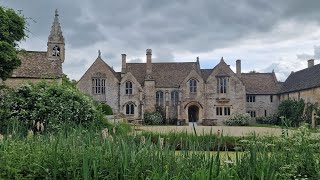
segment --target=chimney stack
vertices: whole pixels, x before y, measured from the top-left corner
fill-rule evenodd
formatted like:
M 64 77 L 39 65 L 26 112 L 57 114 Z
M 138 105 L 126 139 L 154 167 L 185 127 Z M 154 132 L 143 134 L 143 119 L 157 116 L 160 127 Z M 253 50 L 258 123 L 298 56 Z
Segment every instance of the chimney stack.
M 126 54 L 122 54 L 122 65 L 121 74 L 125 74 L 126 72 Z
M 236 60 L 236 74 L 239 78 L 241 75 L 241 60 Z
M 315 66 L 314 65 L 314 59 L 310 59 L 309 61 L 308 59 L 308 68 Z
M 147 49 L 146 52 L 146 58 L 147 62 L 146 67 L 146 74 L 148 78 L 148 76 L 151 77 L 152 75 L 152 51 L 151 49 Z

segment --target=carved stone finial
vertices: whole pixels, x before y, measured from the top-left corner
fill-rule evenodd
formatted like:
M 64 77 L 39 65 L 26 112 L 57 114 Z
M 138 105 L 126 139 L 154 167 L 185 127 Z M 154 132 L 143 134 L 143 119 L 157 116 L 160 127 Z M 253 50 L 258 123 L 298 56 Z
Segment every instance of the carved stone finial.
M 102 51 L 98 50 L 98 57 L 102 58 L 101 57 L 101 52 Z
M 55 16 L 59 16 L 58 11 L 56 8 L 55 12 Z

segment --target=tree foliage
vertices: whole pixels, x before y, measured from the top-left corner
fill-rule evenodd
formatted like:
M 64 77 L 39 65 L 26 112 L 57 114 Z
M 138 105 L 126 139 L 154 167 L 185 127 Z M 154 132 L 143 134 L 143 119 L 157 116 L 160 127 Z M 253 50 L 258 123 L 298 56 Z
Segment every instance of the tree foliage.
M 12 9 L 6 9 L 0 6 L 0 78 L 5 80 L 11 75 L 13 70 L 18 67 L 21 63 L 18 57 L 17 53 L 17 49 L 18 45 L 17 43 L 26 37 L 25 31 L 26 23 L 26 19 L 21 13 L 17 13 Z
M 301 99 L 298 101 L 290 99 L 282 102 L 280 104 L 278 108 L 279 117 L 280 116 L 284 116 L 291 124 L 291 126 L 299 126 L 302 121 L 304 120 L 303 115 L 305 104 L 303 100 Z
M 45 127 L 45 131 L 54 132 L 75 125 L 89 126 L 95 123 L 100 124 L 101 116 L 94 104 L 93 100 L 88 96 L 84 95 L 76 89 L 67 86 L 52 84 L 42 82 L 35 85 L 32 84 L 24 86 L 16 90 L 3 90 L 0 96 L 0 106 L 2 107 L 0 110 L 0 120 L 2 131 L 7 130 L 9 125 L 13 122 L 17 122 L 25 126 L 23 130 L 36 128 L 36 124 L 42 123 Z

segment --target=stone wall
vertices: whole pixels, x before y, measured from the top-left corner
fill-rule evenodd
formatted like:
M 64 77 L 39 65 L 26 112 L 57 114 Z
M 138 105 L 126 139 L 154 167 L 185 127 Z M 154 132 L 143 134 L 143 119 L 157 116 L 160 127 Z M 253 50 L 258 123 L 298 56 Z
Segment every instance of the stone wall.
M 280 95 L 280 99 L 281 101 L 289 99 L 296 99 L 294 100 L 303 99 L 307 104 L 307 102 L 312 103 L 319 103 L 320 101 L 320 87 L 316 88 L 315 88 L 304 90 L 299 91 L 295 92 L 285 93 Z
M 255 96 L 255 102 L 246 102 L 247 113 L 249 111 L 255 111 L 256 113 L 256 117 L 261 117 L 270 116 L 274 115 L 277 111 L 279 103 L 279 96 L 277 95 L 253 95 Z M 272 103 L 271 100 L 271 96 L 272 96 Z
M 141 104 L 142 98 L 142 88 L 141 86 L 132 74 L 130 72 L 125 74 L 120 83 L 120 112 L 123 112 L 121 113 L 126 114 L 126 105 L 129 104 L 134 104 L 134 115 L 130 115 L 126 117 L 129 119 L 141 119 L 142 117 L 143 112 L 142 111 L 142 102 Z M 132 94 L 126 94 L 126 82 L 128 82 L 129 80 L 132 84 Z
M 224 115 L 217 115 L 216 107 L 230 107 L 230 113 L 240 112 L 242 113 L 246 111 L 245 102 L 245 87 L 242 82 L 230 68 L 224 63 L 220 63 L 214 70 L 207 80 L 206 88 L 205 109 L 205 119 L 217 119 L 217 124 L 221 125 L 229 116 Z M 218 85 L 218 75 L 223 73 L 227 76 L 227 93 L 218 93 L 217 87 Z
M 115 76 L 110 67 L 100 58 L 98 58 L 87 71 L 82 77 L 77 84 L 77 87 L 83 92 L 89 95 L 93 96 L 93 98 L 97 100 L 102 102 L 106 102 L 112 109 L 114 113 L 120 112 L 119 111 L 119 82 L 117 78 Z M 106 79 L 106 93 L 104 94 L 93 94 L 92 85 L 92 77 L 102 76 L 100 77 Z

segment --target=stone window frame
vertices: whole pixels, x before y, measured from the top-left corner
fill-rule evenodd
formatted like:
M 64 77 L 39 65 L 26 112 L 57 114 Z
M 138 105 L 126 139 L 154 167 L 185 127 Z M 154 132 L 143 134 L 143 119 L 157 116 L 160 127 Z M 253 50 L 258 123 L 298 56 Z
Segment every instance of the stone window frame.
M 173 106 L 177 106 L 179 101 L 179 92 L 177 90 L 173 90 L 173 92 L 172 90 L 170 96 L 171 94 L 171 105 Z
M 99 94 L 105 94 L 106 92 L 106 79 L 104 78 L 97 77 L 93 77 L 92 80 L 92 94 L 98 95 Z
M 197 82 L 198 80 L 194 78 L 191 78 L 189 81 L 189 92 L 192 93 L 197 93 Z
M 228 82 L 229 80 L 228 76 L 221 76 L 217 77 L 217 90 L 218 94 L 223 94 L 227 93 L 228 86 Z
M 229 106 L 216 106 L 216 116 L 230 116 L 231 114 L 231 107 Z
M 246 112 L 253 118 L 257 117 L 256 116 L 256 111 L 252 110 Z
M 125 106 L 125 108 L 126 112 L 125 110 L 127 116 L 128 114 L 129 116 L 132 115 L 130 116 L 134 115 L 134 110 L 135 112 L 134 108 L 134 104 L 132 103 L 127 103 Z
M 164 92 L 160 90 L 158 91 L 156 91 L 156 105 L 162 107 L 164 104 Z
M 273 95 L 270 95 L 270 101 L 272 104 L 273 100 Z
M 126 81 L 125 84 L 125 94 L 128 95 L 132 95 L 133 93 L 133 83 L 130 81 Z
M 249 102 L 256 102 L 256 96 L 254 95 L 247 95 L 246 97 L 246 101 Z
M 224 115 L 226 116 L 230 116 L 231 112 L 231 107 L 227 106 L 225 106 L 224 109 Z
M 219 116 L 223 116 L 223 107 L 221 106 L 217 106 L 216 109 L 216 115 Z

